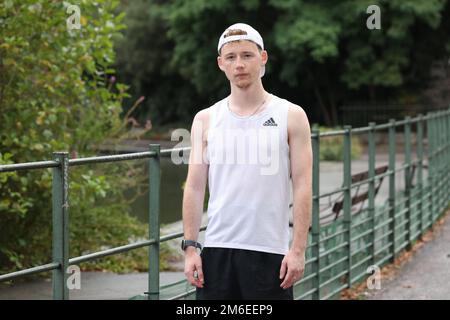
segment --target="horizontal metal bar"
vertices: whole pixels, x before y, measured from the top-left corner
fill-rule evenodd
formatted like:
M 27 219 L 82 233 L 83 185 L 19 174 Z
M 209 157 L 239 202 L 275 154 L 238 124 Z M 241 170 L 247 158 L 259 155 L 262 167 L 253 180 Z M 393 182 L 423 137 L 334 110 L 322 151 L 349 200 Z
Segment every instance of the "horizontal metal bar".
M 328 250 L 319 255 L 320 259 L 321 258 L 325 257 L 341 248 L 347 246 L 348 244 L 347 240 L 346 242 L 343 243 L 337 246 L 336 246 L 330 250 Z
M 405 219 L 405 220 L 400 223 L 399 223 L 395 226 L 395 230 L 397 230 L 402 227 L 406 225 L 409 221 Z
M 403 237 L 407 235 L 409 231 L 407 230 L 406 229 L 403 233 L 399 234 L 396 235 L 396 240 L 401 240 L 402 238 Z
M 363 251 L 367 249 L 373 245 L 373 243 L 368 243 L 367 245 L 362 248 L 360 248 L 357 250 L 352 252 L 352 257 Z
M 316 244 L 317 246 L 317 242 L 313 242 L 307 245 L 307 249 L 312 249 Z
M 389 218 L 387 219 L 381 223 L 376 225 L 374 228 L 375 231 L 381 228 L 386 226 L 387 225 L 394 220 L 392 219 L 394 218 Z
M 338 236 L 344 234 L 348 232 L 347 230 L 342 230 L 340 231 L 335 233 L 331 235 L 325 237 L 321 239 L 320 238 L 320 243 L 322 243 Z
M 301 300 L 317 291 L 317 288 L 313 288 L 299 296 L 300 297 L 293 298 L 296 300 Z
M 401 252 L 409 243 L 408 241 L 404 241 L 400 246 L 396 247 L 396 253 Z
M 390 229 L 389 231 L 385 233 L 378 237 L 377 238 L 375 241 L 375 243 L 379 242 L 379 241 L 383 240 L 394 232 L 392 230 L 391 231 Z
M 347 188 L 341 187 L 339 188 L 329 192 L 314 196 L 313 195 L 313 200 L 318 199 L 319 199 L 336 194 L 341 192 L 345 190 Z
M 380 253 L 387 249 L 393 245 L 392 243 L 388 243 L 388 244 L 381 248 L 380 248 L 374 252 L 374 256 L 376 256 Z
M 357 222 L 359 223 L 352 224 L 352 228 L 355 228 L 360 226 L 368 222 L 370 222 L 374 219 L 370 216 L 369 217 L 360 221 Z
M 69 259 L 69 263 L 73 264 L 77 264 L 88 261 L 107 256 L 128 251 L 139 248 L 151 245 L 157 242 L 153 240 L 148 240 L 117 247 L 109 249 L 78 257 Z M 181 236 L 184 234 L 180 232 L 160 237 L 160 242 L 164 242 Z M 207 226 L 203 226 L 200 230 L 201 231 L 205 230 Z
M 323 132 L 319 134 L 319 137 L 333 136 L 337 135 L 341 135 L 345 133 L 345 131 L 343 130 L 337 130 L 333 131 Z M 367 127 L 361 127 L 352 129 L 352 133 L 358 134 L 363 133 L 370 131 L 371 127 L 369 126 L 365 126 Z M 376 131 L 380 130 L 387 129 L 392 126 L 391 123 L 387 122 L 387 123 L 375 125 L 373 128 L 375 132 Z M 394 126 L 395 127 L 402 126 L 408 123 L 408 120 L 404 119 L 406 120 L 399 120 L 395 121 Z M 409 120 L 409 123 L 413 123 L 421 121 L 418 115 L 417 117 L 411 118 Z M 430 115 L 424 115 L 423 114 L 422 119 L 423 122 L 428 119 L 433 117 Z
M 385 124 L 376 125 L 375 128 L 377 130 L 382 130 L 390 128 L 392 125 L 389 123 L 383 123 Z
M 36 162 L 30 162 L 26 163 L 14 164 L 0 165 L 0 173 L 6 172 L 21 171 L 32 169 L 36 169 L 49 168 L 58 167 L 59 163 L 56 161 L 40 161 Z
M 352 128 L 352 134 L 359 134 L 368 132 L 372 129 L 371 128 L 370 126 L 366 126 L 364 127 Z M 374 131 L 376 131 L 376 129 L 374 126 Z
M 355 254 L 356 255 L 362 251 L 366 250 L 375 243 L 371 242 L 368 242 L 364 247 L 357 249 L 359 250 L 352 251 L 352 258 Z
M 359 281 L 359 280 L 365 276 L 368 277 L 366 276 L 370 276 L 367 273 L 366 269 L 365 271 L 364 271 L 352 278 L 352 282 L 355 283 Z
M 410 216 L 410 218 L 411 222 L 420 221 L 420 217 L 421 215 L 418 209 L 416 209 L 416 212 Z
M 316 277 L 317 276 L 317 272 L 313 272 L 315 273 L 312 273 L 306 276 L 301 278 L 298 282 L 299 284 L 300 282 L 300 284 L 308 281 Z
M 173 286 L 179 285 L 185 283 L 183 284 L 187 284 L 187 280 L 185 279 L 181 279 L 183 280 L 179 280 L 168 284 L 161 285 L 160 288 L 161 290 L 160 291 L 164 290 L 168 288 L 175 287 Z
M 382 209 L 383 210 L 377 208 L 376 206 L 375 209 L 375 214 L 374 218 L 376 219 L 383 216 L 388 213 L 389 213 L 389 211 L 391 207 L 392 206 L 386 206 L 386 207 Z
M 391 253 L 388 254 L 380 260 L 377 261 L 373 264 L 379 267 L 383 266 L 386 261 L 392 258 L 393 254 Z
M 170 155 L 174 152 L 181 152 L 181 151 L 185 152 L 189 152 L 191 151 L 191 147 L 183 147 L 185 148 L 181 148 L 165 149 L 161 150 L 160 153 L 161 156 L 166 156 Z
M 387 176 L 391 173 L 390 172 L 389 170 L 385 170 L 387 171 L 383 173 L 380 173 L 371 178 L 369 178 L 356 182 L 352 182 L 351 186 L 351 190 L 352 189 L 368 184 L 372 181 L 377 182 L 386 176 Z
M 168 241 L 174 239 L 179 238 L 184 236 L 184 232 L 177 232 L 179 233 L 175 233 L 167 235 L 160 237 L 160 243 Z M 206 230 L 207 226 L 202 226 L 199 230 L 199 231 L 203 231 Z
M 422 222 L 419 218 L 416 222 L 410 225 L 411 230 L 415 230 L 413 229 L 415 228 L 422 223 Z
M 425 225 L 424 224 L 425 229 L 431 228 L 434 222 L 435 221 L 427 221 Z M 431 215 L 428 215 L 427 218 L 430 218 Z
M 59 268 L 60 264 L 58 263 L 51 263 L 47 264 L 31 268 L 14 272 L 2 275 L 0 275 L 0 282 L 11 280 L 15 278 L 22 277 L 28 275 L 44 272 L 53 270 Z
M 395 207 L 396 208 L 395 217 L 396 219 L 399 218 L 403 217 L 404 215 L 408 210 L 408 208 L 407 207 L 403 207 L 401 210 L 400 207 L 404 204 L 406 204 L 406 200 L 400 200 L 397 202 L 396 200 Z
M 351 241 L 352 242 L 359 240 L 359 239 L 372 233 L 373 233 L 373 230 L 371 229 L 369 230 L 368 230 L 352 238 Z
M 420 211 L 418 207 L 420 203 L 421 204 L 422 203 L 420 199 L 418 199 L 418 200 L 410 202 L 411 212 L 412 213 L 411 218 L 414 218 L 420 215 Z M 420 196 L 420 195 L 416 194 L 418 195 L 412 195 L 413 197 L 413 199 Z M 416 211 L 414 214 L 413 211 Z M 416 210 L 413 210 L 414 209 Z
M 312 257 L 314 258 L 309 259 L 305 262 L 305 266 L 312 263 L 317 261 L 317 257 Z
M 422 210 L 427 211 L 424 209 L 429 209 L 427 208 L 431 207 L 431 202 L 423 202 L 422 205 Z M 431 198 L 429 197 L 431 196 L 427 196 L 423 198 L 428 199 Z M 424 213 L 428 215 L 430 214 L 426 213 Z
M 307 291 L 299 296 L 293 299 L 297 300 L 301 300 L 306 297 L 312 294 L 317 291 L 317 288 L 314 288 L 312 289 L 308 291 Z
M 372 256 L 368 256 L 366 257 L 357 263 L 353 265 L 352 266 L 351 268 L 352 270 L 362 265 L 368 261 L 372 259 Z
M 324 282 L 319 285 L 319 288 L 321 288 L 338 279 L 344 275 L 346 275 L 348 272 L 348 270 L 346 270 L 338 274 Z
M 191 294 L 196 292 L 196 288 L 192 289 L 186 292 L 175 296 L 168 299 L 169 300 L 175 300 L 183 298 L 188 296 L 191 295 Z
M 411 240 L 414 241 L 418 239 L 421 234 L 421 230 L 416 231 L 415 233 L 411 234 Z
M 130 160 L 150 158 L 156 156 L 156 152 L 152 151 L 147 151 L 145 152 L 140 152 L 124 154 L 116 155 L 102 156 L 90 157 L 86 158 L 70 159 L 69 162 L 69 166 L 75 166 L 88 164 L 97 163 L 113 162 Z
M 328 294 L 322 298 L 320 299 L 322 300 L 326 300 L 335 295 L 344 289 L 348 287 L 348 284 L 347 283 L 339 287 L 335 290 Z
M 90 254 L 77 257 L 69 259 L 69 264 L 77 264 L 88 261 L 115 254 L 124 252 L 143 247 L 151 245 L 157 242 L 153 239 L 150 240 L 148 240 L 117 247 L 101 251 Z
M 319 270 L 319 272 L 320 274 L 328 270 L 329 269 L 330 269 L 339 264 L 348 260 L 348 257 L 346 256 L 334 262 Z
M 346 131 L 344 130 L 335 130 L 333 131 L 321 132 L 319 135 L 319 137 L 328 137 L 335 136 L 344 135 Z

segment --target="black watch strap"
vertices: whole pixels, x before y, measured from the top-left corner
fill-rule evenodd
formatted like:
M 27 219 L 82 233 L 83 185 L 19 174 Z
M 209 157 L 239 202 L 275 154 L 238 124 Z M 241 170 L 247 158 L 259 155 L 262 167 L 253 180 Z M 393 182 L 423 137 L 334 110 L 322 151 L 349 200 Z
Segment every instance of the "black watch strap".
M 201 244 L 196 241 L 190 240 L 182 240 L 181 245 L 182 250 L 184 251 L 187 247 L 192 246 L 196 247 L 194 248 L 199 248 L 201 251 L 202 247 Z

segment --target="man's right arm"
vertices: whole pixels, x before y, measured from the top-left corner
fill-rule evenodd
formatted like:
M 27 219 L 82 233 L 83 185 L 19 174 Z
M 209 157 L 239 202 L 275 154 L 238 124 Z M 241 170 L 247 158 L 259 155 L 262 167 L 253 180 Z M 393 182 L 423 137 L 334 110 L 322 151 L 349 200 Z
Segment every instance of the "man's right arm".
M 197 113 L 194 118 L 191 130 L 191 149 L 189 161 L 188 173 L 184 189 L 183 202 L 183 220 L 184 238 L 188 240 L 193 240 L 197 241 L 203 213 L 203 206 L 209 166 L 205 161 L 203 155 L 206 148 L 206 135 L 208 128 L 208 119 L 209 121 L 208 108 Z M 188 281 L 192 284 L 202 288 L 203 280 L 203 275 L 201 267 L 201 259 L 194 247 L 188 247 L 185 252 L 186 256 L 185 263 L 185 273 Z M 195 270 L 198 274 L 198 279 L 193 278 Z

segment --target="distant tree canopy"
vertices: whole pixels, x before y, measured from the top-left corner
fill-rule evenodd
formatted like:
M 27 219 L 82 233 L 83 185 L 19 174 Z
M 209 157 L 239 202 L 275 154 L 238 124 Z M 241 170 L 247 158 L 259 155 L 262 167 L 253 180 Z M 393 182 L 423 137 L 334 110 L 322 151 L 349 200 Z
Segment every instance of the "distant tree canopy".
M 147 97 L 141 118 L 151 118 L 154 124 L 190 119 L 196 111 L 225 96 L 229 90 L 226 78 L 218 69 L 216 63 L 216 47 L 219 36 L 226 26 L 236 22 L 245 22 L 251 24 L 263 35 L 269 58 L 264 84 L 268 90 L 286 97 L 308 109 L 328 125 L 337 124 L 337 106 L 352 101 L 400 100 L 413 101 L 421 100 L 420 91 L 426 87 L 432 62 L 450 56 L 450 2 L 446 0 L 412 1 L 395 0 L 385 1 L 328 0 L 322 1 L 305 0 L 301 1 L 253 0 L 175 0 L 169 1 L 137 0 L 123 2 L 121 8 L 127 12 L 125 23 L 129 26 L 117 48 L 119 77 L 122 81 L 131 84 L 131 92 L 135 99 L 142 94 Z M 381 30 L 369 30 L 366 26 L 366 21 L 371 14 L 366 12 L 367 8 L 375 3 L 381 10 Z

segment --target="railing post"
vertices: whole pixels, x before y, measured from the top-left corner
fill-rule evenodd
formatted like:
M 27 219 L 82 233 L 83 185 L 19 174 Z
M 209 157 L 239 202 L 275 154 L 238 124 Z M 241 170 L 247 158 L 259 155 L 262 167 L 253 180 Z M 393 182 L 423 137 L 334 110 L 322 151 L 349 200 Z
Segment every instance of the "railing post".
M 394 262 L 396 257 L 396 222 L 395 215 L 396 217 L 395 198 L 396 193 L 395 186 L 396 175 L 395 168 L 396 137 L 395 132 L 396 129 L 395 124 L 395 119 L 390 119 L 389 134 L 389 161 L 388 166 L 390 174 L 389 175 L 389 196 L 388 200 L 389 208 L 389 217 L 391 220 L 390 226 L 391 233 L 389 237 L 389 241 L 392 245 L 392 254 L 391 261 Z
M 420 234 L 419 238 L 421 241 L 425 229 L 424 224 L 424 215 L 423 204 L 424 200 L 423 173 L 423 115 L 419 114 L 418 118 L 417 127 L 417 141 L 418 171 L 418 177 L 419 199 L 418 206 L 420 221 Z
M 442 178 L 441 165 L 442 143 L 441 145 L 442 137 L 441 116 L 441 112 L 437 110 L 436 117 L 436 148 L 437 152 L 436 157 L 436 170 L 437 176 L 436 174 L 437 180 L 436 178 L 437 183 L 436 188 L 437 186 L 437 206 L 436 219 L 437 219 L 442 211 Z
M 445 128 L 444 117 L 445 113 L 442 111 L 440 111 L 439 116 L 439 133 L 440 131 L 439 138 L 440 136 L 439 142 L 439 146 L 440 150 L 439 155 L 439 169 L 440 185 L 439 183 L 440 189 L 440 194 L 441 204 L 439 213 L 441 214 L 445 208 L 445 204 L 446 200 L 445 195 L 446 193 L 444 188 L 446 187 L 445 180 L 445 170 L 444 172 L 445 164 L 444 162 L 445 158 L 445 133 L 446 135 Z
M 159 219 L 160 209 L 160 145 L 156 144 L 150 144 L 150 151 L 155 152 L 157 155 L 150 157 L 148 162 L 149 166 L 149 239 L 153 239 L 157 242 L 149 246 L 149 260 L 148 283 L 148 300 L 159 300 L 159 263 L 160 241 L 160 223 Z
M 436 189 L 436 207 L 437 205 L 434 222 L 435 221 L 436 221 L 438 217 L 441 210 L 440 183 L 440 137 L 441 133 L 439 125 L 439 111 L 437 111 L 435 115 L 434 125 L 435 127 L 435 145 L 436 159 L 435 163 L 436 169 L 435 173 Z
M 404 127 L 405 157 L 405 163 L 406 165 L 404 173 L 405 193 L 405 206 L 406 210 L 405 215 L 406 222 L 405 227 L 407 231 L 407 239 L 408 243 L 406 247 L 407 250 L 410 250 L 412 245 L 411 227 L 412 223 L 411 218 L 411 189 L 412 179 L 411 172 L 412 174 L 411 165 L 411 120 L 410 116 L 406 116 L 406 122 Z
M 446 146 L 447 154 L 445 164 L 446 162 L 446 169 L 445 169 L 447 185 L 445 189 L 446 191 L 446 199 L 450 199 L 450 108 L 448 108 L 446 114 Z M 449 205 L 449 201 L 447 201 L 446 205 Z
M 439 215 L 441 215 L 447 206 L 448 202 L 446 196 L 446 180 L 445 178 L 446 174 L 445 169 L 446 165 L 445 161 L 446 159 L 445 154 L 446 156 L 446 133 L 445 116 L 446 112 L 442 110 L 439 113 L 439 146 L 440 150 L 439 155 L 439 166 L 440 188 L 440 208 Z
M 438 200 L 436 192 L 437 192 L 436 187 L 437 179 L 437 155 L 436 132 L 437 134 L 436 127 L 436 113 L 432 112 L 430 123 L 430 143 L 431 147 L 430 149 L 431 153 L 430 160 L 430 164 L 431 182 L 432 180 L 431 187 L 432 210 L 431 217 L 431 226 L 434 230 L 434 223 L 437 211 L 438 211 L 438 203 L 437 205 Z
M 347 259 L 348 265 L 348 275 L 347 284 L 350 289 L 352 285 L 352 237 L 351 226 L 352 222 L 351 203 L 351 139 L 351 126 L 346 125 L 344 128 L 345 131 L 344 136 L 344 148 L 343 152 L 344 168 L 344 202 L 343 206 L 344 212 L 344 227 L 346 231 L 345 236 L 347 244 L 347 251 L 348 255 Z
M 69 160 L 67 152 L 53 152 L 54 160 L 61 164 L 57 167 L 53 168 L 52 189 L 52 222 L 53 226 L 52 233 L 52 261 L 60 264 L 58 269 L 53 270 L 52 284 L 53 290 L 53 299 L 60 300 L 64 300 L 69 299 L 69 291 L 67 285 L 67 269 L 69 265 L 69 211 L 68 190 L 69 186 L 68 177 L 68 172 Z
M 428 182 L 428 186 L 429 212 L 429 224 L 430 224 L 429 228 L 431 229 L 433 228 L 434 206 L 434 191 L 433 182 L 434 184 L 433 177 L 434 167 L 433 158 L 434 160 L 433 153 L 433 130 L 432 119 L 433 113 L 429 112 L 427 115 L 427 138 L 428 144 L 427 148 L 428 170 L 428 176 L 427 178 Z
M 444 209 L 447 208 L 449 202 L 448 199 L 448 181 L 447 176 L 448 178 L 447 170 L 449 158 L 448 160 L 448 129 L 447 120 L 448 114 L 447 110 L 442 112 L 443 135 L 443 152 L 442 156 L 443 160 L 442 162 L 443 166 L 442 170 L 443 174 L 442 173 L 443 179 L 443 191 L 444 205 L 443 203 Z
M 317 128 L 312 131 L 312 139 L 313 161 L 313 187 L 312 230 L 312 243 L 314 244 L 312 248 L 312 255 L 316 260 L 313 264 L 313 273 L 316 272 L 316 282 L 315 284 L 316 290 L 312 298 L 315 300 L 320 300 L 321 296 L 320 291 L 320 286 L 321 282 L 320 271 L 321 266 L 320 261 L 320 210 L 320 200 L 319 196 L 320 192 L 319 186 L 320 176 L 320 132 Z
M 371 227 L 372 231 L 371 236 L 371 240 L 372 245 L 371 247 L 372 265 L 374 265 L 376 261 L 375 253 L 376 243 L 376 227 L 375 204 L 375 126 L 376 126 L 375 122 L 370 122 L 369 125 L 370 129 L 368 134 L 369 162 L 369 174 L 368 207 L 369 215 L 371 219 Z

